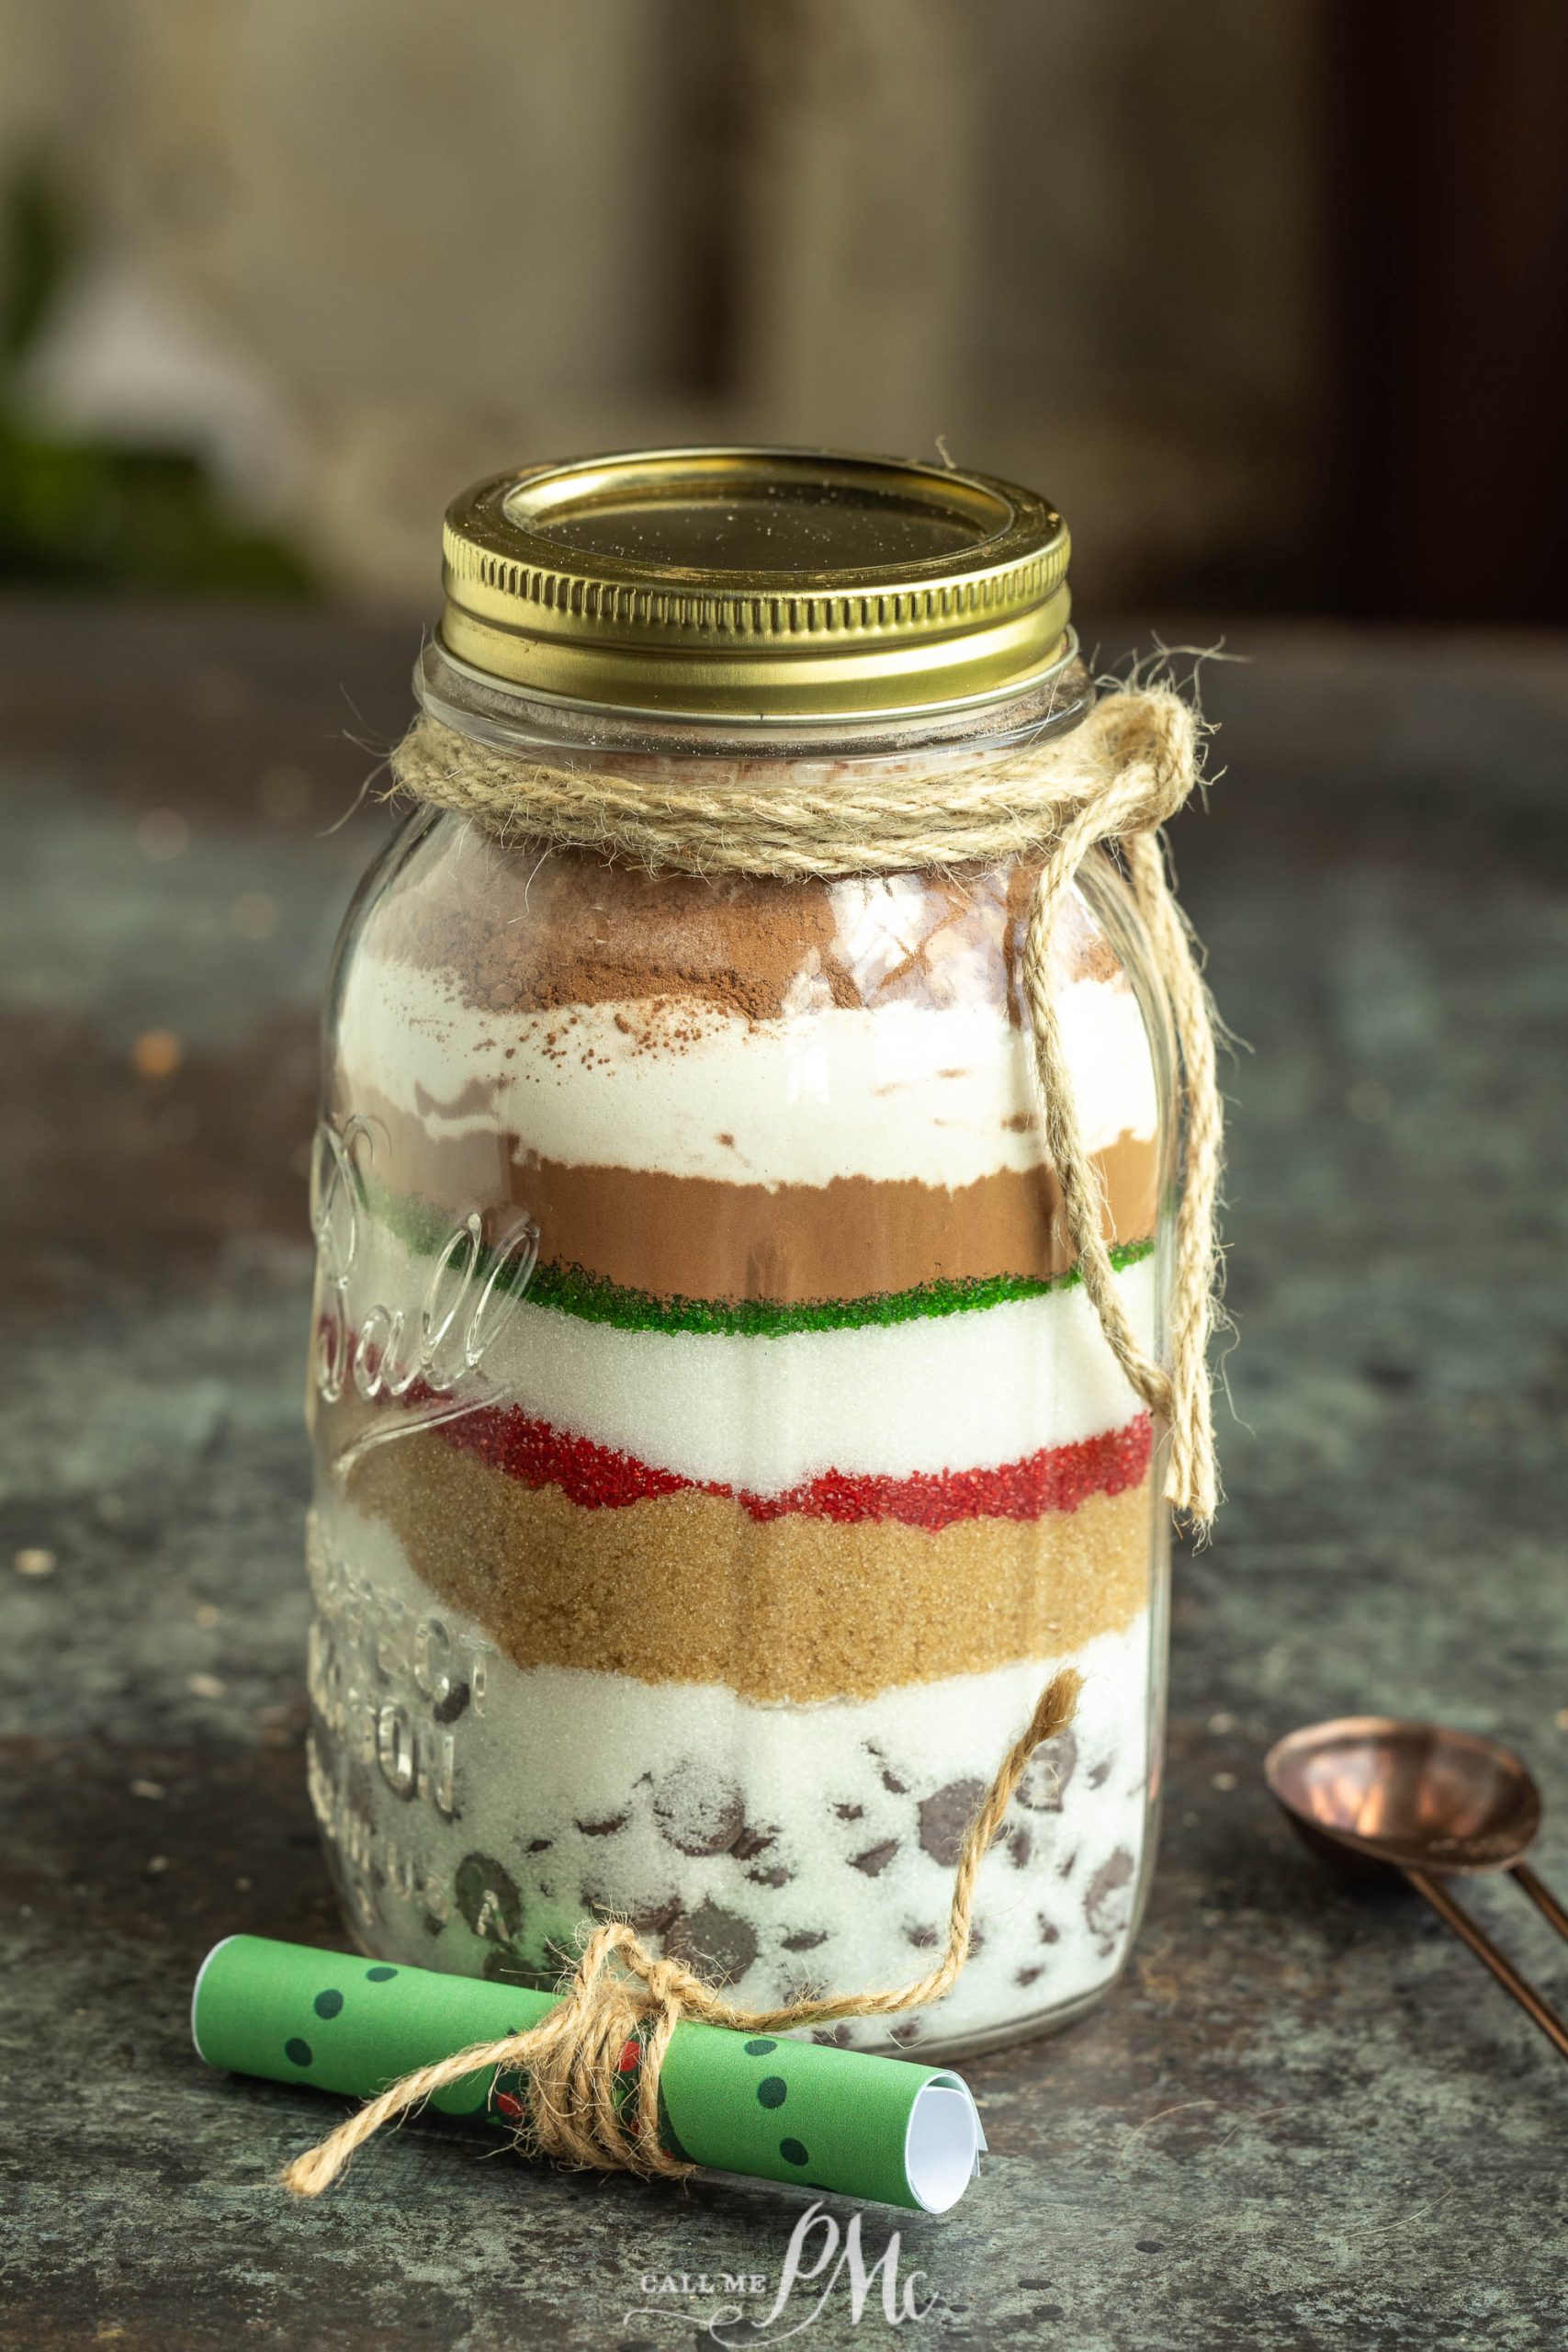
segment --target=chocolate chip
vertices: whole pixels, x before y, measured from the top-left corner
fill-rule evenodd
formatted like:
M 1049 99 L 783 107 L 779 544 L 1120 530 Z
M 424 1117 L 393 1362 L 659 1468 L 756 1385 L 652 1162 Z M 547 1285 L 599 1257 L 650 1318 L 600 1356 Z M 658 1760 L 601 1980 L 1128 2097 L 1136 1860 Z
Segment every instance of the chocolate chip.
M 1028 1829 L 1021 1826 L 1013 1831 L 1006 1840 L 1007 1851 L 1015 1867 L 1021 1869 L 1027 1865 L 1032 1850 L 1032 1838 Z
M 1126 1927 L 1131 1906 L 1130 1890 L 1135 1874 L 1134 1859 L 1128 1849 L 1119 1846 L 1093 1874 L 1084 1895 L 1084 1912 L 1090 1929 L 1099 1940 L 1100 1957 L 1108 1956 Z
M 1036 1982 L 1043 1973 L 1043 1963 L 1018 1969 L 1015 1974 L 1015 1982 L 1021 1987 L 1028 1987 Z
M 791 1883 L 794 1873 L 783 1865 L 773 1865 L 763 1869 L 750 1871 L 746 1873 L 749 1882 L 764 1888 L 778 1889 Z
M 828 1940 L 826 1931 L 794 1931 L 781 1939 L 782 1950 L 792 1953 L 801 1953 L 817 1949 Z
M 891 2027 L 890 2038 L 902 2046 L 908 2046 L 918 2041 L 923 2033 L 923 2026 L 918 2018 L 908 2018 Z
M 708 1857 L 732 1849 L 746 1827 L 741 1792 L 732 1783 L 718 1778 L 698 1758 L 687 1758 L 672 1767 L 658 1785 L 653 1804 L 654 1820 L 660 1833 L 678 1851 L 692 1857 Z
M 867 1742 L 866 1751 L 877 1764 L 884 1789 L 894 1794 L 903 1794 L 908 1792 L 908 1783 L 897 1775 L 879 1748 L 873 1743 Z
M 626 1826 L 630 1819 L 630 1812 L 628 1810 L 597 1820 L 576 1820 L 575 1826 L 584 1837 L 600 1838 L 615 1835 Z
M 851 2046 L 852 2039 L 850 2030 L 846 2024 L 840 2023 L 832 2027 L 814 2030 L 810 2037 L 813 2042 L 820 2045 L 843 2049 Z
M 852 1822 L 863 1818 L 864 1809 L 861 1804 L 846 1802 L 840 1802 L 834 1805 L 835 1815 L 841 1821 Z
M 1078 1747 L 1075 1732 L 1070 1727 L 1036 1750 L 1021 1779 L 1014 1801 L 1033 1812 L 1060 1813 L 1064 1794 L 1072 1779 L 1078 1761 Z
M 1047 1946 L 1055 1945 L 1060 1939 L 1060 1931 L 1056 1926 L 1045 1918 L 1044 1915 L 1036 1915 L 1041 1942 Z
M 886 1868 L 899 1849 L 897 1838 L 889 1838 L 852 1858 L 851 1866 L 870 1877 L 875 1878 Z
M 917 1949 L 924 1950 L 934 1948 L 940 1939 L 934 1927 L 923 1923 L 908 1928 L 905 1932 L 908 1942 Z
M 682 1905 L 678 1894 L 671 1894 L 662 1898 L 655 1898 L 625 1907 L 623 1915 L 639 1934 L 667 1934 L 680 1916 Z
M 540 1837 L 529 1840 L 524 1850 L 527 1855 L 534 1855 L 549 1849 L 553 1843 L 551 1838 Z
M 474 1933 L 493 1943 L 509 1942 L 516 1936 L 522 1921 L 522 1905 L 518 1889 L 509 1872 L 493 1858 L 476 1851 L 464 1858 L 457 1871 L 454 1889 L 459 1911 Z
M 470 1702 L 470 1687 L 467 1679 L 451 1685 L 443 1698 L 434 1705 L 433 1712 L 434 1722 L 441 1725 L 447 1725 L 457 1720 L 468 1708 Z
M 585 1882 L 581 1888 L 581 1904 L 596 1920 L 624 1920 L 641 1934 L 663 1933 L 676 1921 L 682 1907 L 679 1896 L 672 1893 L 662 1897 L 640 1897 L 628 1901 L 622 1891 L 609 1894 L 592 1883 Z
M 697 1972 L 732 1984 L 741 1978 L 756 1959 L 759 1940 L 749 1922 L 706 1900 L 695 1911 L 678 1919 L 664 1937 L 665 1952 Z
M 776 1842 L 777 1829 L 761 1828 L 747 1824 L 734 1840 L 729 1849 L 738 1860 L 748 1861 L 766 1850 Z
M 985 1783 L 977 1780 L 961 1780 L 946 1785 L 921 1803 L 919 1809 L 919 1842 L 926 1852 L 945 1868 L 953 1868 L 959 1860 L 967 1828 L 987 1792 Z
M 1098 1790 L 1104 1785 L 1111 1771 L 1113 1759 L 1110 1758 L 1102 1759 L 1090 1770 L 1087 1776 L 1089 1788 Z

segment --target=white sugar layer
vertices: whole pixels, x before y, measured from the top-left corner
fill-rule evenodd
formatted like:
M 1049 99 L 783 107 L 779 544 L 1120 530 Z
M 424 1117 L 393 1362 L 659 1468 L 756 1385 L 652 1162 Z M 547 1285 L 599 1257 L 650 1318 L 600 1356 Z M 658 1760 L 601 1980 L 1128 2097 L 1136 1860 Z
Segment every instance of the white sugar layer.
M 502 1296 L 486 1311 L 485 1345 L 476 1376 L 463 1375 L 458 1389 L 516 1407 L 549 1424 L 686 1478 L 775 1495 L 828 1471 L 885 1476 L 998 1465 L 1124 1427 L 1142 1408 L 1104 1340 L 1083 1286 L 1074 1283 L 1039 1297 L 902 1322 L 767 1337 L 626 1330 Z M 346 1302 L 353 1328 L 383 1333 L 400 1310 L 405 1354 L 415 1347 L 428 1300 L 432 1329 L 443 1318 L 431 1261 L 412 1252 L 379 1219 L 362 1220 Z M 1147 1349 L 1156 1345 L 1156 1268 L 1151 1256 L 1115 1276 L 1134 1331 Z M 457 1326 L 432 1370 L 458 1363 Z

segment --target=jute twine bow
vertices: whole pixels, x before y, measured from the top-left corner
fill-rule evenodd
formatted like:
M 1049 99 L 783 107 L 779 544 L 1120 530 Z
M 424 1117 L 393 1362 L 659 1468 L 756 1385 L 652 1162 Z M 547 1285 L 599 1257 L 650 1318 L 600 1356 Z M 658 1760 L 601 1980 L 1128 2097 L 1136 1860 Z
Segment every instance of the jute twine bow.
M 1134 1392 L 1170 1432 L 1165 1496 L 1204 1535 L 1218 1502 L 1208 1365 L 1219 1265 L 1214 1218 L 1224 1143 L 1212 1008 L 1189 928 L 1171 888 L 1159 828 L 1185 804 L 1199 778 L 1199 722 L 1174 688 L 1156 684 L 1111 691 L 1072 731 L 910 774 L 877 762 L 839 763 L 824 784 L 790 762 L 749 761 L 736 781 L 616 776 L 592 763 L 577 770 L 479 742 L 427 717 L 415 723 L 390 759 L 396 785 L 413 797 L 468 816 L 495 833 L 593 851 L 657 872 L 800 876 L 928 870 L 1035 857 L 1042 867 L 1028 922 L 1021 973 L 1048 1157 L 1056 1177 L 1078 1271 L 1106 1340 Z M 1169 1318 L 1170 1373 L 1140 1346 L 1122 1301 L 1105 1237 L 1102 1186 L 1084 1148 L 1051 983 L 1050 942 L 1061 906 L 1085 860 L 1100 848 L 1119 852 L 1168 1003 L 1181 1065 L 1183 1156 Z
M 1076 1710 L 1082 1679 L 1073 1669 L 1062 1669 L 1043 1690 L 1026 1729 L 1011 1747 L 965 1834 L 953 1882 L 944 1952 L 926 1975 L 900 1988 L 802 1999 L 773 2010 L 739 2007 L 677 1962 L 652 1954 L 627 1924 L 612 1920 L 592 1931 L 563 1999 L 537 2026 L 468 2048 L 401 2077 L 285 2170 L 283 2184 L 299 2195 L 314 2198 L 329 2188 L 357 2150 L 384 2127 L 450 2085 L 482 2070 L 517 2070 L 525 2077 L 526 2119 L 516 2135 L 525 2150 L 573 2166 L 682 2179 L 696 2168 L 665 2150 L 659 2138 L 659 2080 L 671 2035 L 684 2018 L 742 2032 L 771 2033 L 861 2017 L 895 2015 L 938 2001 L 956 1981 L 969 1955 L 976 1880 L 1034 1750 L 1067 1729 Z M 620 2056 L 634 2038 L 642 2047 L 634 2092 L 622 2108 Z
M 593 851 L 657 872 L 800 876 L 930 870 L 1033 857 L 1041 864 L 1020 967 L 1046 1142 L 1080 1274 L 1105 1338 L 1135 1394 L 1171 1430 L 1166 1497 L 1202 1533 L 1217 1503 L 1207 1360 L 1218 1268 L 1214 1221 L 1223 1136 L 1211 1008 L 1189 931 L 1172 891 L 1158 829 L 1185 804 L 1198 778 L 1199 725 L 1173 689 L 1151 684 L 1110 692 L 1074 731 L 919 775 L 878 764 L 841 763 L 824 785 L 787 763 L 757 763 L 696 784 L 558 765 L 479 742 L 425 717 L 391 756 L 396 785 L 418 799 L 467 816 L 497 834 Z M 682 2017 L 757 2033 L 906 2011 L 940 2000 L 968 1959 L 976 1878 L 1033 1750 L 1072 1721 L 1081 1681 L 1066 1668 L 1047 1687 L 969 1827 L 955 1872 L 944 1955 L 927 1975 L 900 1988 L 807 1998 L 771 2011 L 740 2008 L 675 1961 L 652 1955 L 627 1924 L 610 1920 L 592 1933 L 560 2004 L 531 2030 L 471 2048 L 404 2076 L 287 2170 L 285 2183 L 300 2195 L 318 2196 L 367 2139 L 443 2087 L 481 2069 L 518 2069 L 527 2083 L 526 2146 L 571 2165 L 679 2177 L 693 2168 L 659 2145 L 658 2080 L 671 2033 Z M 1103 848 L 1120 854 L 1167 997 L 1181 1061 L 1184 1144 L 1170 1319 L 1171 1373 L 1145 1352 L 1125 1314 L 1103 1233 L 1104 1197 L 1082 1142 L 1051 983 L 1050 944 L 1058 912 L 1084 860 Z M 619 2058 L 634 2038 L 642 2047 L 635 2092 L 623 2111 Z

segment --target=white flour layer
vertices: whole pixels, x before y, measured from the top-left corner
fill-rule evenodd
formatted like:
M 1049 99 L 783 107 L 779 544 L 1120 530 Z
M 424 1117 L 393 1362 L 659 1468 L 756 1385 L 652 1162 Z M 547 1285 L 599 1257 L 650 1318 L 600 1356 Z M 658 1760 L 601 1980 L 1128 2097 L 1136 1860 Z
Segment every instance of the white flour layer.
M 998 1172 L 1038 1169 L 1044 1150 L 1034 1115 L 1028 1039 L 998 1009 L 985 1005 L 818 1009 L 754 1023 L 695 1000 L 596 1003 L 531 1013 L 479 1012 L 463 999 L 455 975 L 378 956 L 367 947 L 351 961 L 336 1033 L 345 1091 L 369 1085 L 428 1126 L 434 1140 L 506 1132 L 544 1159 L 569 1164 L 623 1167 L 723 1182 L 819 1186 L 847 1175 L 959 1188 Z M 1061 989 L 1058 1012 L 1081 1130 L 1089 1150 L 1157 1132 L 1156 1081 L 1142 1015 L 1126 982 L 1077 979 Z

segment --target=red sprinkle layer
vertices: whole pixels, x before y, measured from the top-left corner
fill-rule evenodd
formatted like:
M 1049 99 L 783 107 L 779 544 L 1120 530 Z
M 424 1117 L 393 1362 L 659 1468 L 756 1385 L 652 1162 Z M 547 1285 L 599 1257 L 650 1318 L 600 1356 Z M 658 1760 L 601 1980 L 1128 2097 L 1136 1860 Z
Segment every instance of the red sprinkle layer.
M 1116 1495 L 1138 1484 L 1147 1472 L 1153 1444 L 1149 1417 L 1141 1413 L 1122 1428 L 994 1467 L 894 1476 L 846 1474 L 833 1469 L 783 1493 L 762 1496 L 724 1484 L 693 1481 L 533 1418 L 515 1408 L 479 1407 L 436 1428 L 444 1441 L 529 1487 L 556 1486 L 571 1503 L 585 1510 L 619 1509 L 650 1498 L 689 1492 L 733 1500 L 756 1522 L 801 1514 L 844 1523 L 892 1520 L 933 1530 L 981 1516 L 1029 1522 L 1053 1511 L 1071 1511 L 1089 1494 Z

